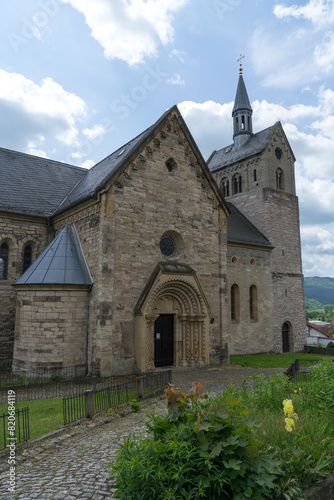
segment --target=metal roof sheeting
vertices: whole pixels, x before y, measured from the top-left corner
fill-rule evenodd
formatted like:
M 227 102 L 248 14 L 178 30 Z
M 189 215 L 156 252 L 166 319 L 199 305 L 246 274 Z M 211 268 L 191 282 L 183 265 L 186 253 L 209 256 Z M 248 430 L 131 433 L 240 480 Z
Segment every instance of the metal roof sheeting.
M 72 285 L 92 285 L 93 281 L 83 253 L 79 238 L 74 223 L 70 226 L 66 226 L 56 237 L 52 242 L 36 260 L 15 283 L 15 285 L 47 284 Z

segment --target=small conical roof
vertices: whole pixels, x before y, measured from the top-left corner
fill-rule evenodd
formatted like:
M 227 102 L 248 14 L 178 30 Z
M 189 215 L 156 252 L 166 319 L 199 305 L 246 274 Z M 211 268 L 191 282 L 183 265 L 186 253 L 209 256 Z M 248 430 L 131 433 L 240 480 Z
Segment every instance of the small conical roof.
M 46 284 L 75 285 L 92 285 L 93 281 L 83 253 L 79 238 L 74 223 L 70 226 L 66 226 L 36 260 L 15 283 L 15 285 Z
M 240 74 L 236 94 L 232 115 L 236 112 L 240 110 L 247 110 L 252 111 L 252 109 L 248 96 L 245 84 L 243 78 L 242 74 Z

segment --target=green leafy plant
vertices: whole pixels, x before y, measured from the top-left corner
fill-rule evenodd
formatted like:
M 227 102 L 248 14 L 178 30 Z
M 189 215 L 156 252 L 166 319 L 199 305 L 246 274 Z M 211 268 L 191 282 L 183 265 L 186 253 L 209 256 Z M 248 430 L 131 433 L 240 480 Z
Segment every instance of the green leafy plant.
M 120 449 L 116 461 L 109 466 L 116 480 L 112 487 L 116 489 L 115 498 L 144 500 L 151 498 L 159 500 L 174 499 L 230 499 L 239 500 L 248 499 L 259 500 L 271 497 L 276 488 L 275 479 L 280 469 L 280 462 L 274 459 L 273 454 L 265 451 L 253 435 L 254 422 L 248 418 L 248 409 L 229 392 L 223 396 L 216 398 L 203 397 L 203 386 L 194 383 L 192 389 L 187 393 L 171 385 L 165 391 L 168 404 L 168 416 L 158 416 L 153 412 L 146 424 L 153 437 L 146 439 L 135 438 L 128 439 Z
M 139 412 L 141 410 L 141 406 L 139 402 L 129 402 L 130 407 L 132 412 Z

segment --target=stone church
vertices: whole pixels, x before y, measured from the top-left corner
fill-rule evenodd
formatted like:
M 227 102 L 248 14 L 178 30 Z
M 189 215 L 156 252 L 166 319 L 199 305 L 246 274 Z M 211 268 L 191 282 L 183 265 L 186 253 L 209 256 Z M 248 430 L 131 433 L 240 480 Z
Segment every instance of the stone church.
M 263 353 L 299 352 L 306 342 L 303 277 L 302 273 L 298 202 L 295 191 L 294 155 L 280 123 L 254 134 L 252 128 L 252 111 L 241 69 L 232 115 L 234 135 L 232 144 L 216 151 L 205 161 L 177 107 L 168 110 L 150 127 L 89 170 L 54 161 L 0 148 L 1 195 L 0 203 L 0 362 L 12 360 L 14 372 L 71 366 L 94 367 L 101 374 L 118 374 L 149 370 L 166 366 L 196 366 L 227 363 L 230 355 Z

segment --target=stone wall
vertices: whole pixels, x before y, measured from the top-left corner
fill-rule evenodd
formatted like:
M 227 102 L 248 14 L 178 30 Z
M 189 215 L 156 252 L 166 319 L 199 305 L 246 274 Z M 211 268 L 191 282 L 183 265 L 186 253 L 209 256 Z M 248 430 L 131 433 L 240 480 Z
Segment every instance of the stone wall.
M 65 367 L 85 364 L 86 342 L 87 294 L 87 287 L 40 285 L 17 286 L 17 309 L 13 368 L 15 372 L 38 367 Z
M 239 300 L 240 314 L 238 319 L 233 321 L 230 319 L 229 330 L 229 351 L 231 355 L 253 354 L 267 352 L 273 352 L 275 349 L 275 342 L 272 333 L 273 296 L 272 281 L 270 267 L 270 251 L 261 249 L 256 247 L 249 247 L 235 246 L 228 244 L 228 272 L 229 294 L 229 304 L 231 304 L 231 286 L 236 283 L 239 288 L 240 298 Z M 257 291 L 256 318 L 251 319 L 250 314 L 250 304 L 249 289 L 254 285 Z M 231 317 L 231 313 L 229 309 L 229 319 Z
M 0 362 L 12 362 L 13 352 L 15 317 L 16 293 L 14 289 L 11 285 L 19 278 L 22 272 L 23 256 L 24 247 L 28 244 L 32 247 L 32 260 L 34 261 L 47 245 L 48 239 L 52 238 L 52 234 L 49 233 L 46 220 L 35 218 L 31 218 L 14 214 L 10 218 L 8 214 L 0 214 L 0 245 L 4 242 L 8 244 L 9 249 L 8 270 L 7 279 L 0 281 Z
M 129 166 L 101 199 L 101 214 L 102 260 L 100 264 L 103 277 L 99 283 L 97 307 L 104 313 L 97 327 L 97 356 L 100 360 L 101 370 L 122 373 L 135 370 L 135 325 L 134 308 L 158 262 L 169 260 L 160 253 L 159 243 L 163 235 L 171 235 L 177 244 L 177 252 L 170 260 L 186 264 L 194 269 L 210 305 L 210 313 L 213 321 L 210 327 L 210 339 L 213 360 L 220 360 L 223 338 L 227 331 L 227 320 L 222 311 L 226 305 L 224 294 L 226 290 L 226 215 L 218 208 L 210 189 L 186 144 L 181 141 L 178 130 L 167 130 L 162 134 L 158 133 L 156 137 Z M 177 166 L 170 172 L 165 162 L 171 158 L 175 160 Z

